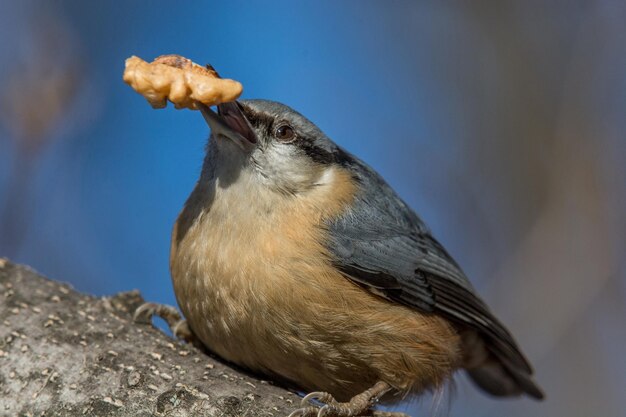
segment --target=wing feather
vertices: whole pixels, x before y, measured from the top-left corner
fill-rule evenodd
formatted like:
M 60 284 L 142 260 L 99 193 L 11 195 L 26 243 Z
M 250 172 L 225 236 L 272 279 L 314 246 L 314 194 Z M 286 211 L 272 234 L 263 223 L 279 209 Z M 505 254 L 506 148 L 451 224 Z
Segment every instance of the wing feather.
M 510 365 L 530 374 L 532 369 L 509 332 L 495 317 L 478 295 L 461 269 L 420 219 L 373 170 L 355 158 L 350 161 L 350 169 L 360 183 L 360 192 L 349 209 L 338 218 L 327 223 L 330 238 L 328 244 L 335 265 L 348 278 L 391 300 L 425 312 L 435 312 L 458 324 L 474 329 L 486 339 L 490 350 Z

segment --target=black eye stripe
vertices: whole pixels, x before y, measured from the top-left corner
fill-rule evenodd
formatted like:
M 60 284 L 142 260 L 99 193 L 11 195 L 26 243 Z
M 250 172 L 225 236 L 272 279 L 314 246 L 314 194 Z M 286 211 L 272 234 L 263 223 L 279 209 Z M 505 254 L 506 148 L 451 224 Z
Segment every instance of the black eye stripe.
M 328 164 L 332 163 L 336 161 L 335 155 L 333 153 L 326 150 L 320 147 L 314 145 L 311 141 L 304 139 L 298 138 L 295 142 L 300 149 L 315 162 L 322 164 Z
M 244 106 L 244 112 L 249 121 L 254 128 L 264 131 L 267 136 L 275 136 L 275 131 L 280 125 L 287 124 L 291 126 L 295 133 L 294 139 L 288 142 L 291 146 L 295 146 L 312 160 L 317 163 L 324 164 L 329 164 L 336 163 L 341 165 L 345 164 L 350 160 L 350 156 L 341 149 L 328 149 L 325 147 L 317 146 L 314 141 L 308 137 L 307 131 L 299 131 L 285 120 L 279 118 L 275 115 L 261 111 L 259 112 L 252 110 L 249 106 Z

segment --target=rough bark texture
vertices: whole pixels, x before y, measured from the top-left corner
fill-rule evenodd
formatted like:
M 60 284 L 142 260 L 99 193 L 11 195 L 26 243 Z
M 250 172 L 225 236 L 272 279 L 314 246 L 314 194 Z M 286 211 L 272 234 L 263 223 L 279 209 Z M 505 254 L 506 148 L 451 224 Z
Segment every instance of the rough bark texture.
M 70 286 L 41 277 L 31 269 L 0 259 L 0 415 L 129 416 L 285 416 L 297 406 L 297 395 L 233 369 L 189 345 L 174 340 L 152 326 L 136 324 L 132 321 L 132 313 L 143 301 L 137 290 L 101 298 L 77 293 Z

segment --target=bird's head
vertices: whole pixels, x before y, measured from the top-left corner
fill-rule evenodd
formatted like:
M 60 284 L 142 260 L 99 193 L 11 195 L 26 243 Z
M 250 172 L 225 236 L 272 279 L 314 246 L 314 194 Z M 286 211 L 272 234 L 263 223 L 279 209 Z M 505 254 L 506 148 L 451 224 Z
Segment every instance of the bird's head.
M 243 171 L 260 184 L 280 192 L 296 194 L 309 190 L 321 182 L 328 170 L 345 158 L 345 153 L 332 142 L 318 127 L 303 116 L 289 107 L 279 103 L 265 100 L 242 100 L 220 104 L 215 112 L 208 107 L 200 105 L 200 109 L 211 129 L 211 139 L 207 161 L 214 175 L 234 182 Z

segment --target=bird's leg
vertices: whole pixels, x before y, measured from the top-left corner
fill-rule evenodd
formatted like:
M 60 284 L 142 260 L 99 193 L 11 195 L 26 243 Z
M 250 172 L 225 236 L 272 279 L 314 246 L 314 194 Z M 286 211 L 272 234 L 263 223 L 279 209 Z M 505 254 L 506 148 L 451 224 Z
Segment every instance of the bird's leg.
M 202 344 L 192 332 L 188 325 L 176 308 L 168 305 L 147 302 L 141 305 L 134 313 L 133 320 L 138 323 L 151 324 L 153 316 L 157 316 L 166 321 L 173 335 L 177 338 L 185 341 L 198 347 L 202 347 Z
M 291 413 L 288 417 L 349 417 L 364 416 L 387 417 L 407 417 L 402 413 L 393 413 L 374 411 L 370 410 L 383 395 L 392 389 L 390 385 L 381 381 L 369 389 L 355 396 L 345 403 L 341 403 L 336 401 L 331 394 L 323 392 L 312 392 L 304 397 L 301 404 L 302 408 Z M 323 404 L 322 408 L 315 406 L 312 402 L 314 400 Z

